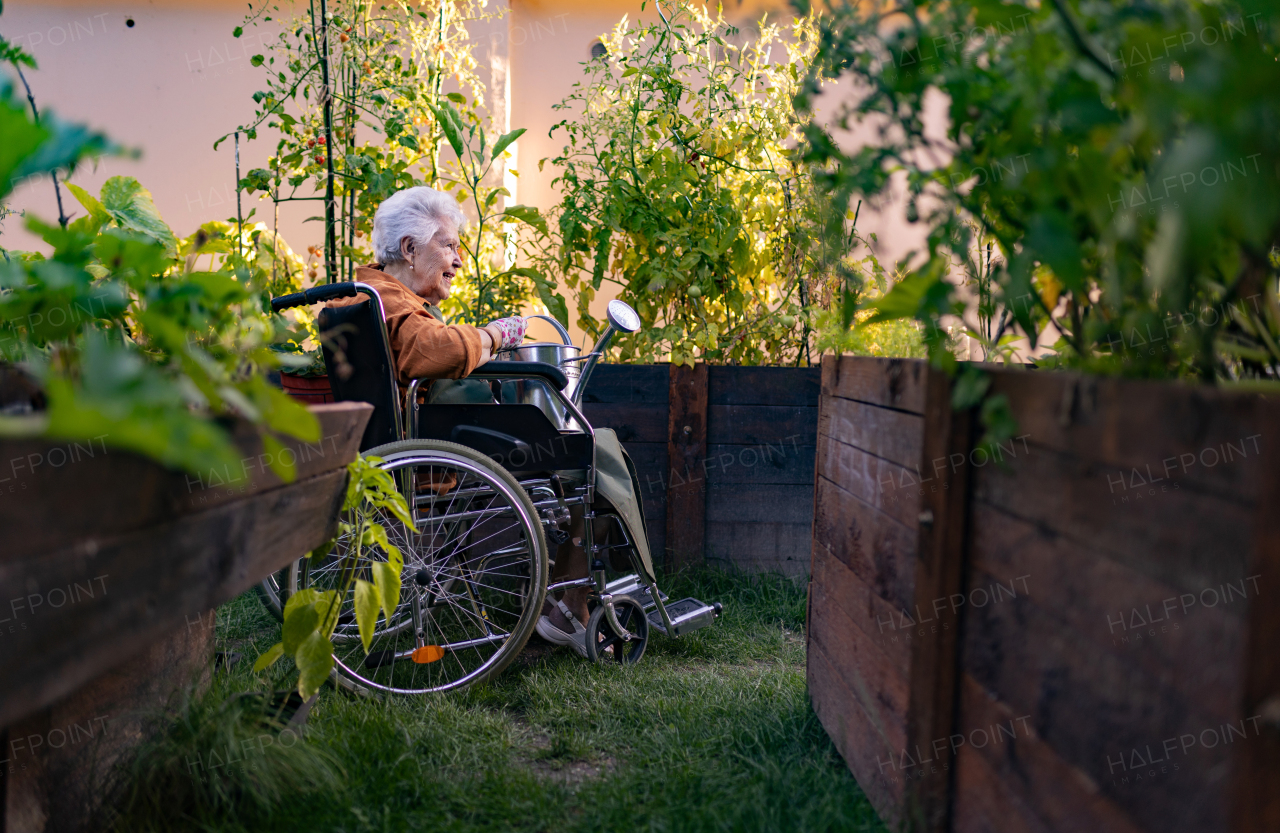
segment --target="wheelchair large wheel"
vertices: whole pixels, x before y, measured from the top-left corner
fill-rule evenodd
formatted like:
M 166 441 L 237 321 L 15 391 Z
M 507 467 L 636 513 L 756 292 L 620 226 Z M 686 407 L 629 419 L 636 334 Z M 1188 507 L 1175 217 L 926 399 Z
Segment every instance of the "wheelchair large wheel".
M 524 648 L 540 615 L 547 584 L 547 555 L 541 522 L 531 499 L 511 474 L 487 456 L 459 444 L 426 439 L 388 443 L 365 453 L 383 460 L 381 465 L 412 498 L 416 530 L 385 514 L 377 518 L 404 556 L 399 606 L 389 622 L 381 619 L 367 655 L 354 622 L 353 591 L 346 596 L 333 637 L 336 681 L 347 688 L 390 693 L 425 693 L 451 690 L 483 682 L 501 672 Z M 348 542 L 340 540 L 331 553 L 317 562 L 303 559 L 291 573 L 290 588 L 334 589 Z
M 289 576 L 291 568 L 286 567 L 270 575 L 257 585 L 256 590 L 260 601 L 270 614 L 278 621 L 283 621 L 283 613 L 284 599 L 287 594 Z

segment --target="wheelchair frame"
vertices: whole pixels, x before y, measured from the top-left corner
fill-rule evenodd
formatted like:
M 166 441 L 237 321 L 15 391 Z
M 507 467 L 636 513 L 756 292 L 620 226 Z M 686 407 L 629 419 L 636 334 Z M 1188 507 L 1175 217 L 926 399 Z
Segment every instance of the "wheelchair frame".
M 678 611 L 674 617 L 666 604 L 668 597 L 659 590 L 655 581 L 647 577 L 635 542 L 619 512 L 595 512 L 592 507 L 596 499 L 596 431 L 574 400 L 563 391 L 568 382 L 559 368 L 539 362 L 491 361 L 475 369 L 467 379 L 518 379 L 542 382 L 576 425 L 577 431 L 560 430 L 561 434 L 584 433 L 591 437 L 591 460 L 582 483 L 567 493 L 557 471 L 546 477 L 514 478 L 533 504 L 544 532 L 567 519 L 569 506 L 583 506 L 583 546 L 586 552 L 589 574 L 585 577 L 548 584 L 544 598 L 551 601 L 553 593 L 578 587 L 592 587 L 588 600 L 604 607 L 603 615 L 614 634 L 627 644 L 637 637 L 620 623 L 613 598 L 627 595 L 639 603 L 647 625 L 668 636 L 678 636 L 711 624 L 721 613 L 721 604 L 708 605 L 691 598 L 675 603 Z M 418 394 L 422 382 L 433 380 L 418 378 L 411 380 L 405 403 L 401 403 L 382 300 L 376 288 L 362 281 L 322 286 L 272 300 L 273 311 L 363 294 L 376 305 L 381 345 L 386 354 L 392 400 L 391 415 L 396 440 L 414 440 L 412 426 L 417 426 L 419 407 Z M 614 548 L 625 548 L 635 573 L 609 582 L 605 553 Z M 612 519 L 621 534 L 621 543 L 597 544 L 596 520 Z M 397 484 L 409 504 L 417 525 L 419 507 L 433 499 L 430 495 L 415 495 L 413 483 L 403 480 Z M 584 369 L 579 385 L 586 383 L 589 373 Z M 649 611 L 657 611 L 658 619 L 654 620 Z M 600 352 L 603 342 L 592 352 Z M 491 463 L 502 469 L 498 460 Z

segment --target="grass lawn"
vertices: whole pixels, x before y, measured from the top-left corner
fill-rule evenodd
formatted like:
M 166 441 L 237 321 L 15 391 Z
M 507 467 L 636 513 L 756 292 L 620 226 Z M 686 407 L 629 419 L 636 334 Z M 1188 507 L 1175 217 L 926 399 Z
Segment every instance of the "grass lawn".
M 149 747 L 134 763 L 124 791 L 132 793 L 130 816 L 116 820 L 119 830 L 370 831 L 547 831 L 885 831 L 811 710 L 804 677 L 804 589 L 783 578 L 706 572 L 666 586 L 675 599 L 687 594 L 725 603 L 724 615 L 713 627 L 676 640 L 653 633 L 644 659 L 636 667 L 595 666 L 534 636 L 525 654 L 494 683 L 476 690 L 432 698 L 362 699 L 327 688 L 311 713 L 307 739 L 286 750 L 245 739 L 262 735 L 225 704 L 229 694 L 265 687 L 250 668 L 257 653 L 278 640 L 279 629 L 250 592 L 218 610 L 219 647 L 245 655 L 230 672 L 220 672 L 207 696 L 186 706 L 166 739 Z M 238 763 L 224 765 L 215 752 L 234 743 L 249 750 Z M 288 687 L 286 668 L 270 670 L 275 688 Z

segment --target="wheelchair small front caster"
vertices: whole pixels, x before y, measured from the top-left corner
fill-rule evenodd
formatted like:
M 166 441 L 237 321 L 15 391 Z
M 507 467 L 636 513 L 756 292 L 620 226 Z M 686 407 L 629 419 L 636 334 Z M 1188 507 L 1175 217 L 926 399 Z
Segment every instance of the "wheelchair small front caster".
M 585 636 L 588 659 L 595 662 L 611 659 L 623 664 L 636 664 L 642 657 L 646 649 L 649 632 L 649 623 L 642 605 L 630 595 L 613 596 L 613 602 L 619 624 L 628 632 L 629 639 L 625 639 L 613 629 L 606 616 L 606 605 L 602 603 L 595 608 L 588 620 Z

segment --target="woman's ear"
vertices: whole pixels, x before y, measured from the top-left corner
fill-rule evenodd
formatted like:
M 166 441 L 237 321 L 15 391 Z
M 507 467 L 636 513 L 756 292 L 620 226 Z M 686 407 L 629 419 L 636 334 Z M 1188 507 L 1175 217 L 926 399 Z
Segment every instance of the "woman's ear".
M 414 244 L 411 238 L 405 237 L 400 240 L 400 249 L 402 257 L 405 261 L 411 262 L 414 251 Z

